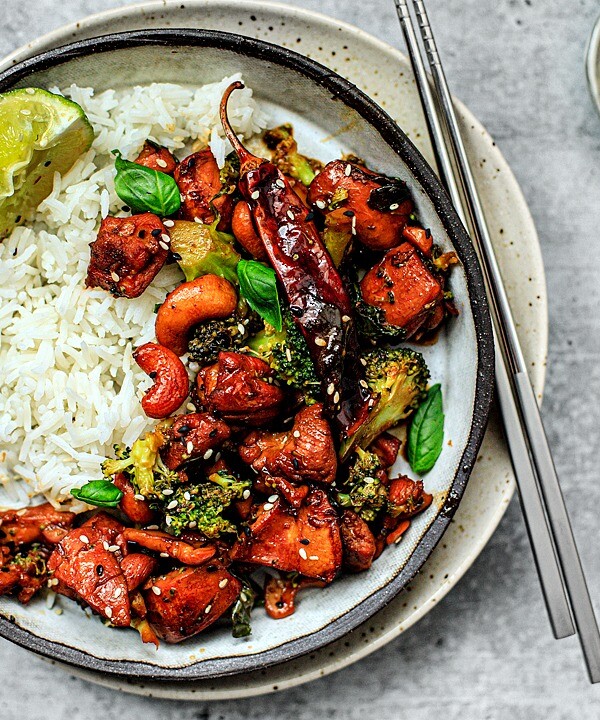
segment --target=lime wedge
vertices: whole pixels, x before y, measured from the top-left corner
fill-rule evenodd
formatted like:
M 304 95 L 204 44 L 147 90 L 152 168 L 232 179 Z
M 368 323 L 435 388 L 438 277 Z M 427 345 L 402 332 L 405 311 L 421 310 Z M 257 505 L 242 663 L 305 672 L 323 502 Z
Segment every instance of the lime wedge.
M 67 173 L 81 154 L 88 150 L 94 138 L 93 130 L 82 108 L 77 104 L 59 95 L 37 88 L 23 88 L 0 94 L 0 239 L 6 237 L 15 226 L 31 217 L 40 202 L 52 191 L 54 172 Z

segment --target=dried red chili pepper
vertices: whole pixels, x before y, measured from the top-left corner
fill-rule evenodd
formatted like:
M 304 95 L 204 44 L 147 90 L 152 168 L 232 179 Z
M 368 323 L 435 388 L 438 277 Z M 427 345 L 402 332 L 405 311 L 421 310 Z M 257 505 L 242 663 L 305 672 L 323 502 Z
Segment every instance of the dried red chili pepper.
M 323 243 L 307 209 L 282 173 L 273 163 L 253 155 L 244 148 L 230 126 L 227 116 L 227 101 L 233 91 L 245 87 L 241 82 L 235 82 L 226 89 L 221 104 L 221 120 L 225 132 L 240 160 L 239 190 L 249 207 L 256 232 L 262 241 L 270 261 L 285 291 L 293 317 L 306 339 L 316 371 L 320 379 L 327 413 L 337 421 L 343 437 L 349 437 L 363 421 L 368 411 L 369 393 L 359 382 L 363 377 L 363 370 L 358 358 L 358 342 L 354 325 L 351 301 L 341 278 Z

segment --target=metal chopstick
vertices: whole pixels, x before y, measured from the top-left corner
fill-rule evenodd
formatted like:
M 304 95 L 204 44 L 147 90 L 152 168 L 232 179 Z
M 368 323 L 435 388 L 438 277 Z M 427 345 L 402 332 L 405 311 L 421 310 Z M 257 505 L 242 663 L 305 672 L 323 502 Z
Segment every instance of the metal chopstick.
M 573 632 L 560 575 L 562 575 L 591 681 L 600 682 L 600 635 L 558 479 L 525 363 L 492 245 L 489 231 L 462 140 L 450 94 L 423 0 L 412 0 L 434 83 L 441 116 L 430 88 L 406 0 L 395 0 L 399 19 L 404 33 L 440 168 L 440 174 L 462 219 L 470 221 L 474 244 L 480 257 L 494 324 L 496 346 L 502 352 L 497 354 L 497 389 L 508 442 L 519 488 L 523 511 L 555 636 L 563 637 Z M 447 144 L 442 125 L 450 138 Z M 448 144 L 452 152 L 454 164 L 451 159 Z
M 554 636 L 560 638 L 574 634 L 569 606 L 551 534 L 547 524 L 543 501 L 538 488 L 535 471 L 530 459 L 529 447 L 521 428 L 521 418 L 514 398 L 509 376 L 502 354 L 496 351 L 496 377 L 497 395 L 501 402 L 501 409 L 528 534 L 541 583 L 543 594 Z M 445 141 L 440 118 L 424 65 L 406 0 L 401 0 L 396 3 L 401 26 L 405 36 L 434 150 L 439 174 L 464 225 L 469 228 L 469 215 L 464 202 L 449 151 Z M 500 345 L 494 332 L 496 349 Z

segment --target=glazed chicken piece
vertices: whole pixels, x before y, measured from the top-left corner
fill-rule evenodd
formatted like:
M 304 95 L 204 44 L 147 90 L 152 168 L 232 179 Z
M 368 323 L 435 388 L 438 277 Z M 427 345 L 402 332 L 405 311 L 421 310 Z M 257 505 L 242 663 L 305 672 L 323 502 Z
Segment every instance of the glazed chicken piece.
M 444 319 L 444 292 L 443 283 L 428 269 L 419 252 L 412 244 L 406 242 L 386 253 L 383 259 L 368 272 L 361 281 L 361 292 L 365 302 L 379 308 L 383 311 L 387 323 L 405 330 L 407 339 L 422 331 L 434 329 Z
M 49 502 L 40 505 L 20 510 L 11 510 L 0 512 L 0 545 L 12 544 L 16 546 L 38 542 L 44 542 L 51 545 L 58 543 L 71 527 L 75 518 L 75 514 L 70 512 L 62 512 L 55 510 Z
M 156 215 L 148 212 L 124 218 L 108 217 L 103 219 L 96 240 L 90 244 L 91 255 L 86 282 L 86 287 L 100 287 L 117 297 L 135 298 L 142 294 L 165 263 L 168 253 L 161 236 L 167 232 L 162 222 Z
M 9 594 L 16 591 L 18 600 L 25 605 L 47 583 L 47 561 L 51 551 L 47 546 L 36 544 L 26 552 L 20 552 L 13 558 L 6 546 L 0 547 L 0 595 Z
M 388 499 L 389 514 L 395 518 L 407 519 L 421 512 L 431 505 L 433 499 L 432 495 L 424 492 L 423 486 L 423 482 L 420 480 L 415 481 L 406 476 L 402 476 L 390 480 Z
M 117 473 L 114 477 L 114 483 L 116 487 L 122 491 L 123 495 L 119 503 L 119 507 L 129 520 L 137 524 L 149 524 L 153 522 L 155 518 L 155 514 L 151 509 L 146 501 L 136 498 L 136 493 L 133 486 L 124 473 Z
M 343 564 L 345 569 L 354 572 L 366 570 L 371 566 L 376 552 L 376 544 L 374 536 L 366 522 L 354 511 L 346 509 L 342 516 L 340 529 L 343 549 Z
M 124 526 L 108 514 L 100 512 L 80 527 L 70 531 L 61 541 L 53 552 L 48 562 L 48 568 L 59 583 L 54 589 L 71 597 L 78 597 L 115 626 L 126 627 L 130 625 L 131 615 L 128 584 L 120 563 L 127 554 L 127 545 L 123 534 Z
M 134 161 L 136 163 L 157 171 L 172 175 L 177 166 L 177 161 L 168 149 L 158 145 L 147 139 L 142 149 L 138 156 Z
M 130 593 L 134 591 L 148 579 L 156 570 L 158 566 L 158 561 L 154 558 L 146 554 L 138 553 L 130 553 L 121 560 L 121 569 L 125 578 L 128 589 Z
M 197 377 L 197 394 L 201 405 L 207 410 L 215 413 L 232 425 L 248 424 L 258 426 L 271 422 L 279 413 L 285 396 L 283 390 L 273 383 L 274 373 L 264 360 L 233 352 L 219 352 L 217 363 L 201 369 Z
M 238 596 L 242 587 L 241 582 L 233 576 L 221 564 L 213 564 L 205 567 L 180 568 L 149 580 L 144 589 L 144 597 L 148 621 L 159 637 L 170 643 L 176 643 L 196 635 L 213 623 L 231 606 Z
M 123 534 L 126 540 L 151 550 L 168 556 L 186 565 L 202 565 L 214 556 L 216 551 L 214 546 L 195 547 L 190 544 L 161 531 L 140 530 L 132 528 L 125 528 Z
M 228 426 L 221 420 L 208 413 L 192 413 L 184 415 L 177 417 L 171 428 L 170 439 L 166 446 L 161 449 L 161 456 L 166 466 L 170 469 L 175 470 L 181 467 L 187 461 L 198 458 L 209 459 L 213 454 L 214 449 L 220 447 L 225 440 L 229 439 L 231 432 Z
M 290 430 L 278 433 L 271 433 L 263 431 L 256 431 L 247 436 L 240 448 L 240 457 L 258 473 L 263 473 L 274 476 L 281 476 L 296 483 L 317 482 L 330 485 L 335 480 L 337 467 L 337 457 L 330 427 L 323 415 L 323 404 L 316 403 L 303 409 L 296 415 L 293 426 Z
M 276 501 L 271 509 L 266 510 L 261 506 L 256 520 L 250 527 L 250 532 L 240 538 L 232 550 L 231 558 L 237 562 L 269 566 L 286 572 L 298 572 L 307 577 L 329 582 L 333 580 L 341 566 L 342 558 L 342 546 L 337 516 L 328 500 L 325 491 L 312 487 L 300 509 L 293 514 L 285 509 L 280 501 Z
M 215 211 L 219 213 L 221 219 L 218 225 L 218 230 L 228 230 L 231 226 L 231 218 L 233 211 L 233 201 L 231 196 L 226 194 L 216 198 L 222 188 L 220 172 L 215 159 L 210 149 L 206 148 L 187 157 L 178 165 L 174 173 L 174 177 L 181 192 L 182 202 L 179 214 L 180 218 L 192 221 L 196 219 L 204 223 L 212 223 L 215 218 Z
M 297 596 L 300 590 L 310 587 L 324 587 L 326 583 L 306 578 L 300 578 L 296 576 L 291 578 L 269 577 L 266 581 L 264 591 L 264 601 L 266 613 L 273 619 L 280 619 L 289 616 L 295 612 L 295 604 Z
M 308 202 L 326 215 L 334 213 L 333 223 L 338 231 L 346 230 L 357 236 L 358 240 L 371 249 L 381 251 L 397 246 L 402 241 L 401 234 L 413 209 L 413 203 L 408 192 L 402 184 L 392 179 L 380 176 L 364 167 L 342 160 L 334 160 L 326 165 L 311 183 L 308 194 Z
M 387 432 L 383 432 L 370 444 L 369 451 L 377 455 L 381 463 L 383 469 L 387 469 L 393 466 L 397 458 L 401 443 L 399 439 Z

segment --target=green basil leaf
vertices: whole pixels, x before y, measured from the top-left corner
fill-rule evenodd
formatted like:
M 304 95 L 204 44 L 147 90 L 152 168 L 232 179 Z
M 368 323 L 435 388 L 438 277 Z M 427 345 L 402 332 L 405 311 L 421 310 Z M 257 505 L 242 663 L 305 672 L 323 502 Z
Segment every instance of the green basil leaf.
M 278 331 L 282 331 L 282 317 L 275 273 L 273 269 L 255 260 L 240 260 L 236 267 L 242 296 L 246 299 L 251 308 Z
M 99 507 L 107 507 L 112 508 L 117 507 L 123 495 L 122 491 L 117 488 L 113 483 L 107 480 L 94 480 L 84 485 L 80 488 L 75 488 L 71 490 L 71 495 L 77 499 L 92 505 Z
M 124 159 L 118 154 L 115 160 L 115 165 L 117 172 L 115 179 L 115 190 L 120 199 L 135 212 L 151 212 L 163 217 L 172 215 L 179 210 L 181 204 L 180 191 L 173 177 L 167 174 Z
M 433 468 L 442 450 L 444 435 L 444 418 L 441 385 L 437 384 L 430 388 L 424 401 L 416 411 L 411 424 L 408 437 L 408 458 L 411 468 L 419 474 L 424 474 Z

